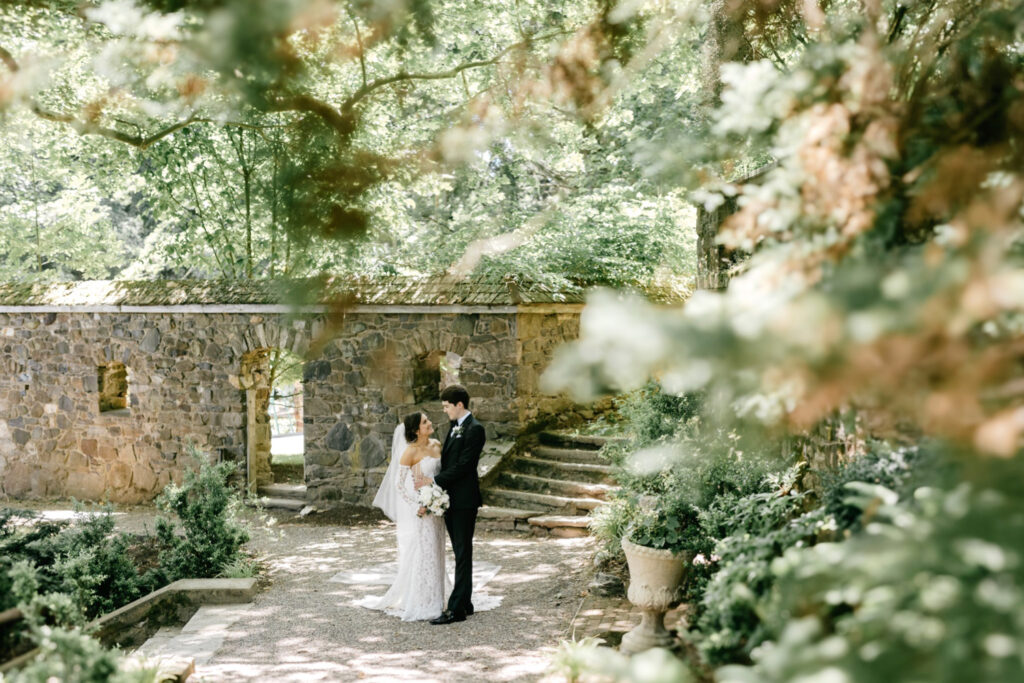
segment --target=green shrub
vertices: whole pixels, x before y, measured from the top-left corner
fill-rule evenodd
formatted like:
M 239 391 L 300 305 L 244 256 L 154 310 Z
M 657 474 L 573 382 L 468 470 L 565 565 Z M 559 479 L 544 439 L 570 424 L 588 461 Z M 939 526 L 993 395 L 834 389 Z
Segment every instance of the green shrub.
M 180 524 L 180 532 L 173 522 L 164 517 L 157 518 L 156 529 L 161 548 L 161 561 L 159 572 L 168 581 L 184 578 L 209 578 L 219 576 L 223 570 L 241 558 L 241 547 L 249 538 L 247 531 L 236 521 L 235 514 L 240 504 L 239 496 L 228 484 L 228 479 L 237 469 L 233 463 L 212 464 L 193 452 L 198 467 L 186 471 L 182 486 L 168 485 L 157 500 L 157 505 L 163 513 L 174 513 Z
M 13 671 L 5 678 L 11 683 L 50 683 L 54 681 L 84 683 L 150 683 L 157 680 L 157 671 L 149 669 L 126 671 L 120 668 L 120 656 L 78 630 L 44 627 L 38 630 L 37 639 L 41 653 L 35 660 L 20 670 Z
M 651 443 L 661 438 L 674 435 L 691 420 L 699 415 L 703 405 L 703 394 L 691 393 L 680 396 L 665 393 L 658 382 L 652 381 L 642 388 L 628 395 L 621 405 L 619 410 L 631 425 L 639 445 Z
M 1024 518 L 1020 507 L 1022 463 L 997 463 L 1003 476 L 983 487 L 964 484 L 946 491 L 921 487 L 911 497 L 900 499 L 895 492 L 874 484 L 850 484 L 850 501 L 872 516 L 872 523 L 844 542 L 790 548 L 771 566 L 777 582 L 769 598 L 760 603 L 762 618 L 777 638 L 752 651 L 753 665 L 727 667 L 717 672 L 720 683 L 739 683 L 748 681 L 841 680 L 851 683 L 883 681 L 928 681 L 940 683 L 969 680 L 1007 682 L 1023 680 L 1024 606 L 1024 564 L 1021 560 L 1020 539 L 1024 537 Z
M 790 549 L 813 546 L 819 539 L 837 536 L 840 540 L 861 529 L 866 501 L 853 495 L 857 487 L 887 485 L 907 491 L 912 483 L 943 469 L 940 459 L 933 455 L 924 456 L 919 449 L 894 449 L 882 442 L 871 442 L 865 455 L 822 477 L 821 506 L 808 512 L 804 510 L 811 497 L 793 489 L 800 478 L 800 468 L 793 468 L 781 477 L 767 477 L 764 491 L 733 500 L 722 498 L 702 515 L 702 521 L 710 536 L 718 533 L 721 540 L 714 550 L 715 566 L 708 566 L 713 575 L 703 589 L 692 613 L 695 626 L 691 634 L 704 658 L 713 666 L 734 662 L 749 662 L 752 649 L 768 638 L 778 636 L 776 628 L 762 621 L 763 602 L 771 595 L 775 585 L 774 562 Z
M 902 497 L 908 496 L 918 487 L 924 485 L 949 486 L 955 481 L 955 469 L 950 458 L 944 453 L 941 445 L 927 442 L 911 447 L 894 447 L 884 441 L 869 441 L 865 454 L 844 464 L 836 470 L 822 473 L 822 506 L 835 518 L 838 532 L 855 532 L 860 528 L 863 511 L 848 501 L 850 493 L 846 485 L 851 482 L 860 482 L 882 486 L 892 490 Z
M 806 513 L 802 512 L 807 495 L 785 488 L 775 488 L 730 502 L 729 509 L 733 521 L 731 534 L 717 543 L 713 554 L 704 561 L 711 575 L 691 613 L 691 620 L 695 625 L 692 635 L 704 660 L 713 665 L 748 660 L 751 649 L 770 636 L 759 615 L 759 605 L 774 585 L 774 576 L 771 570 L 772 562 L 790 548 L 813 543 L 820 530 L 829 524 L 829 516 L 820 508 Z
M 127 535 L 113 533 L 114 523 L 109 507 L 96 514 L 79 516 L 71 523 L 38 522 L 15 533 L 12 526 L 15 519 L 30 520 L 35 516 L 12 511 L 0 518 L 0 524 L 10 524 L 8 531 L 0 535 L 0 551 L 7 560 L 0 560 L 0 585 L 7 581 L 6 576 L 17 560 L 30 563 L 36 572 L 37 592 L 41 594 L 64 593 L 72 595 L 86 618 L 92 618 L 127 603 L 140 595 L 142 582 L 127 552 L 129 540 Z M 5 593 L 5 604 L 12 600 Z
M 222 568 L 219 576 L 226 578 L 249 578 L 254 577 L 258 573 L 259 567 L 257 563 L 251 558 L 243 556 L 239 556 L 236 560 Z
M 75 554 L 69 554 L 53 565 L 54 575 L 60 579 L 60 591 L 75 596 L 89 618 L 107 613 L 138 598 L 142 593 L 146 582 L 138 573 L 127 552 L 129 543 L 127 535 L 115 535 L 96 545 L 81 549 Z
M 591 512 L 589 522 L 589 527 L 593 536 L 602 544 L 600 560 L 621 555 L 621 540 L 625 535 L 629 526 L 634 520 L 638 513 L 636 502 L 627 495 L 620 495 L 617 491 L 607 503 Z

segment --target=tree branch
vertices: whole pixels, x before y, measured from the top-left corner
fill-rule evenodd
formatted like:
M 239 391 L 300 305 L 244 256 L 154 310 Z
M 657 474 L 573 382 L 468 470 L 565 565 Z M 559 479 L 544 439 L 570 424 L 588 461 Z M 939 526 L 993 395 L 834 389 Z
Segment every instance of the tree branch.
M 93 134 L 103 136 L 143 149 L 147 148 L 156 142 L 193 123 L 200 121 L 198 117 L 192 116 L 185 120 L 169 126 L 149 136 L 133 135 L 88 121 L 83 121 L 70 115 L 52 112 L 45 110 L 37 104 L 33 104 L 31 108 L 36 115 L 43 119 L 68 124 L 82 135 Z
M 365 49 L 358 24 L 354 16 L 350 15 L 355 31 L 359 48 L 359 59 L 360 63 L 363 87 L 366 87 L 368 81 L 365 60 Z
M 19 71 L 19 66 L 17 62 L 10 53 L 0 45 L 0 61 L 2 61 L 12 73 Z
M 282 112 L 289 111 L 307 112 L 315 114 L 321 118 L 333 128 L 344 136 L 350 135 L 355 128 L 351 116 L 346 116 L 329 104 L 307 94 L 303 94 L 269 101 L 268 111 Z
M 370 82 L 357 90 L 342 103 L 340 107 L 341 111 L 350 110 L 369 94 L 381 88 L 394 83 L 415 80 L 441 80 L 451 78 L 468 69 L 491 65 L 495 64 L 511 51 L 528 46 L 532 43 L 568 33 L 567 31 L 554 31 L 549 33 L 529 38 L 506 47 L 490 59 L 467 62 L 444 71 L 431 73 L 420 73 L 402 72 Z

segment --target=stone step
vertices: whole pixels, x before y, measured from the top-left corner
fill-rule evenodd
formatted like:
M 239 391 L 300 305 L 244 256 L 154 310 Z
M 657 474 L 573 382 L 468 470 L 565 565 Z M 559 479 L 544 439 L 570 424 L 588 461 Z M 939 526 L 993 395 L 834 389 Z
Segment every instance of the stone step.
M 499 488 L 546 493 L 569 497 L 588 497 L 606 500 L 609 494 L 618 488 L 606 484 L 582 482 L 565 479 L 550 478 L 528 474 L 509 472 L 501 473 L 496 483 Z
M 536 457 L 549 460 L 553 460 L 565 462 L 569 462 L 593 464 L 607 464 L 607 462 L 600 457 L 595 450 L 587 450 L 563 448 L 557 448 L 549 446 L 538 446 L 531 449 L 531 454 Z
M 259 487 L 258 492 L 260 495 L 272 498 L 285 498 L 306 501 L 307 493 L 307 486 L 298 484 L 275 483 Z
M 572 514 L 593 509 L 602 505 L 604 501 L 595 498 L 583 497 L 570 497 L 539 493 L 498 488 L 490 488 L 483 493 L 485 503 L 489 505 L 524 509 L 528 507 L 539 508 L 545 511 L 557 511 Z
M 606 464 L 578 463 L 550 460 L 534 457 L 517 456 L 510 460 L 507 471 L 558 479 L 567 479 L 595 483 L 611 483 L 612 466 Z
M 266 508 L 276 508 L 296 511 L 300 511 L 307 505 L 305 501 L 291 498 L 283 498 L 260 496 L 254 500 L 251 504 L 260 506 Z
M 584 450 L 598 450 L 607 444 L 628 441 L 627 437 L 606 437 L 590 435 L 577 435 L 560 432 L 545 431 L 540 433 L 539 438 L 543 445 Z
M 535 533 L 545 534 L 557 537 L 568 538 L 589 536 L 589 523 L 590 517 L 586 515 L 543 515 L 529 518 L 528 522 Z
M 541 510 L 533 509 L 513 508 L 485 505 L 478 510 L 477 525 L 481 528 L 506 531 L 530 532 L 532 528 L 528 520 L 543 514 Z
M 541 515 L 542 511 L 535 509 L 511 508 L 485 505 L 478 509 L 478 519 L 509 519 L 526 520 Z

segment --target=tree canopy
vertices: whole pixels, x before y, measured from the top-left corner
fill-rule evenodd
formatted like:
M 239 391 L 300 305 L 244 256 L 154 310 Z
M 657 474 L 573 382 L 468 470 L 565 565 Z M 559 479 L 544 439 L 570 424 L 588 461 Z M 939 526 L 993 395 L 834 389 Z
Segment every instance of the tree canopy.
M 658 29 L 602 3 L 573 3 L 553 9 L 546 3 L 376 3 L 275 0 L 250 13 L 245 2 L 13 2 L 0 9 L 7 32 L 0 49 L 7 72 L 0 98 L 6 139 L 34 136 L 78 153 L 85 146 L 107 150 L 103 164 L 83 164 L 83 177 L 103 199 L 99 213 L 113 234 L 79 243 L 116 245 L 121 256 L 86 274 L 58 266 L 45 244 L 25 243 L 24 231 L 11 236 L 23 246 L 8 255 L 12 277 L 153 276 L 268 277 L 316 272 L 435 272 L 454 266 L 568 284 L 592 282 L 621 283 L 692 276 L 692 212 L 682 188 L 657 183 L 636 153 L 636 144 L 689 115 L 679 76 L 692 73 L 694 34 L 656 54 L 634 55 L 647 35 L 674 32 L 661 7 L 648 11 Z M 12 188 L 22 215 L 42 203 L 73 205 L 62 183 L 29 198 Z M 119 194 L 102 184 L 121 177 Z

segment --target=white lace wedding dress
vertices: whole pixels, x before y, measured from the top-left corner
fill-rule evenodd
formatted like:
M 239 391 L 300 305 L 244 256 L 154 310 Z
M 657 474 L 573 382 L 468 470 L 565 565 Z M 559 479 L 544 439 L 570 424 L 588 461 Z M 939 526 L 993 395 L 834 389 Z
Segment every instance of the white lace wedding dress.
M 396 509 L 396 518 L 398 554 L 398 568 L 394 582 L 383 597 L 363 599 L 359 604 L 400 617 L 404 622 L 431 619 L 440 616 L 452 587 L 445 571 L 445 528 L 443 517 L 428 514 L 421 517 L 417 515 L 418 505 L 414 481 L 415 476 L 433 477 L 440 468 L 440 458 L 424 457 L 412 468 L 400 464 L 397 481 L 400 497 Z
M 443 517 L 431 515 L 417 516 L 418 505 L 414 482 L 417 473 L 432 478 L 440 468 L 440 458 L 426 457 L 411 468 L 400 464 L 401 454 L 408 445 L 404 438 L 404 427 L 400 424 L 394 430 L 391 461 L 373 503 L 396 523 L 398 562 L 340 572 L 331 577 L 330 581 L 355 585 L 390 585 L 388 590 L 382 597 L 370 596 L 357 600 L 354 605 L 381 610 L 399 617 L 404 621 L 428 620 L 439 616 L 445 607 L 452 588 L 452 577 L 446 569 L 445 543 L 446 533 Z M 501 570 L 499 565 L 478 560 L 473 563 L 473 605 L 476 613 L 493 609 L 501 605 L 501 596 L 490 595 L 481 589 Z

